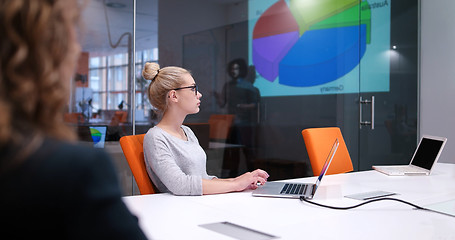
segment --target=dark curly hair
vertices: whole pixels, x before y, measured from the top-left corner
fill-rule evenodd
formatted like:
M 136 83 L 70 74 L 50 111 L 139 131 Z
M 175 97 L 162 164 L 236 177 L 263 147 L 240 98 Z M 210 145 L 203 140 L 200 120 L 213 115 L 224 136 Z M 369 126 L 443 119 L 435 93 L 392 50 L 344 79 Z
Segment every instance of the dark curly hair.
M 231 60 L 228 64 L 227 70 L 230 75 L 231 73 L 229 72 L 231 72 L 234 65 L 235 64 L 237 64 L 239 67 L 239 73 L 238 77 L 243 78 L 244 78 L 247 76 L 248 70 L 247 64 L 245 60 L 242 58 L 239 58 Z

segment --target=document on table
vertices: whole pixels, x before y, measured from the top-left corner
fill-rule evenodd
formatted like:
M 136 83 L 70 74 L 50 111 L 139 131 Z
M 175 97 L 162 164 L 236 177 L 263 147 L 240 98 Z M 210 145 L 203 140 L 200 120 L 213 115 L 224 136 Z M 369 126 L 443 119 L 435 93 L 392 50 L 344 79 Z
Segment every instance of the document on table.
M 433 211 L 441 213 L 455 217 L 455 199 L 451 200 L 432 204 L 424 206 L 425 208 L 430 210 Z
M 198 226 L 220 233 L 226 235 L 239 240 L 268 240 L 278 238 L 277 236 L 272 235 L 255 230 L 242 226 L 228 222 L 216 222 L 218 223 L 203 224 Z

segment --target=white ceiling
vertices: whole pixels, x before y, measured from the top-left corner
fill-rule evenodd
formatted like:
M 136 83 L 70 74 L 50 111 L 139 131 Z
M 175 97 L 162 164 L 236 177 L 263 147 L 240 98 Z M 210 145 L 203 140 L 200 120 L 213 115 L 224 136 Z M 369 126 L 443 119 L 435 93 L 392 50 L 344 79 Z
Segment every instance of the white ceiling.
M 83 37 L 83 50 L 95 55 L 107 52 L 127 52 L 128 36 L 122 37 L 120 43 L 119 40 L 124 33 L 132 34 L 133 30 L 133 1 L 129 0 L 91 0 L 84 11 L 83 16 L 85 27 Z M 158 14 L 157 4 L 158 0 L 137 0 L 136 29 L 136 50 L 147 49 L 157 47 L 157 12 Z M 123 4 L 125 8 L 118 8 L 106 7 L 105 3 L 111 3 L 113 2 Z M 118 46 L 114 49 L 111 45 L 115 46 L 119 41 Z

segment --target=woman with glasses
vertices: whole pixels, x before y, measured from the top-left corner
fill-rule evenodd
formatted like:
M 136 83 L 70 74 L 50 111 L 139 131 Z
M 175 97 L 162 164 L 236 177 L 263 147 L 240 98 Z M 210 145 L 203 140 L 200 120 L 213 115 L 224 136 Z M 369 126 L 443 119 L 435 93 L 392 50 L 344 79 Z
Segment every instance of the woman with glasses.
M 258 183 L 264 184 L 269 176 L 265 171 L 258 169 L 244 174 L 235 178 L 223 179 L 208 175 L 206 171 L 206 155 L 195 135 L 189 127 L 182 125 L 187 115 L 198 113 L 202 97 L 192 76 L 188 70 L 178 67 L 171 66 L 162 68 L 156 63 L 146 63 L 142 73 L 143 77 L 151 82 L 148 88 L 148 96 L 151 103 L 160 116 L 160 122 L 148 131 L 144 139 L 144 154 L 148 173 L 151 179 L 160 192 L 170 192 L 176 195 L 191 195 L 214 194 L 255 189 Z

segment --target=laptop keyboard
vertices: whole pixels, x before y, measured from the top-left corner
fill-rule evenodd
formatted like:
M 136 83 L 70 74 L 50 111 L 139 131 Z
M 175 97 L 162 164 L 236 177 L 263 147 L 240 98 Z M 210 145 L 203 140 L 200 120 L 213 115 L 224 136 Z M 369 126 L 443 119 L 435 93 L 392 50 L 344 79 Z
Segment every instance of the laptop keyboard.
M 285 184 L 282 189 L 280 193 L 281 194 L 302 195 L 304 193 L 308 186 L 308 184 Z

